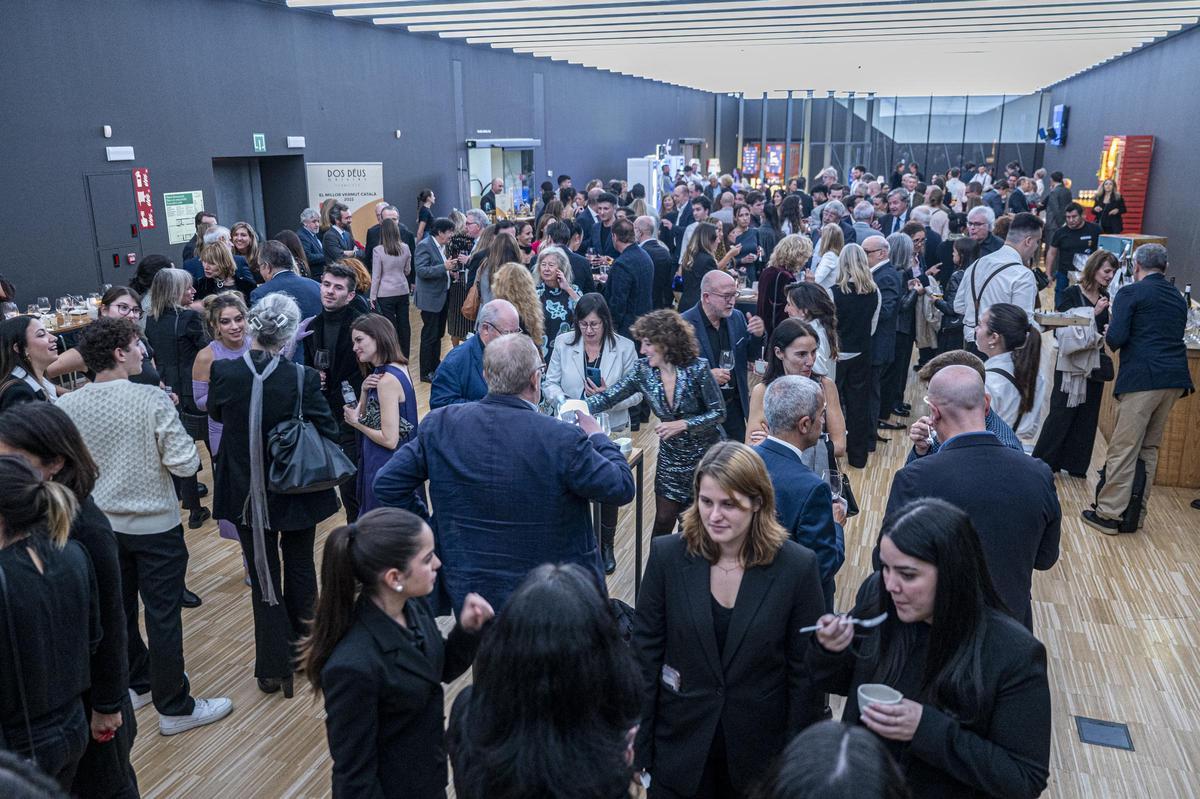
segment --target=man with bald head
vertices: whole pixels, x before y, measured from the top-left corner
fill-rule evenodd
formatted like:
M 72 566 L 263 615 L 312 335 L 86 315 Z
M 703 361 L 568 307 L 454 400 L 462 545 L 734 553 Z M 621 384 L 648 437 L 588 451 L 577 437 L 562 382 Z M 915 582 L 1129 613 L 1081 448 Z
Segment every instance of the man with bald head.
M 911 462 L 894 474 L 882 529 L 887 530 L 899 510 L 911 501 L 933 496 L 963 508 L 978 533 L 992 581 L 1005 606 L 1016 619 L 1032 630 L 1030 595 L 1033 570 L 1049 570 L 1058 560 L 1061 514 L 1052 473 L 1045 463 L 1005 446 L 984 424 L 988 407 L 983 380 L 975 369 L 964 365 L 951 365 L 940 370 L 930 381 L 928 389 L 929 419 L 941 442 L 939 451 Z
M 484 351 L 488 344 L 503 335 L 520 331 L 519 315 L 512 303 L 502 299 L 495 299 L 482 306 L 477 317 L 475 334 L 450 351 L 434 373 L 430 393 L 430 409 L 480 400 L 487 394 L 487 388 L 483 374 Z
M 763 320 L 753 315 L 747 316 L 735 308 L 737 293 L 737 284 L 730 274 L 720 270 L 712 270 L 702 278 L 700 303 L 682 312 L 683 318 L 692 324 L 700 347 L 700 354 L 708 363 L 721 392 L 726 408 L 725 420 L 722 426 L 729 440 L 744 441 L 750 396 L 747 379 L 748 352 L 751 339 L 761 337 L 764 331 Z
M 434 409 L 422 419 L 415 436 L 399 448 L 377 475 L 374 492 L 382 504 L 426 515 L 418 490 L 428 481 L 437 554 L 444 564 L 437 583 L 458 612 L 467 593 L 478 592 L 498 611 L 528 572 L 542 563 L 575 563 L 590 572 L 602 594 L 606 592 L 602 563 L 591 521 L 590 502 L 624 505 L 634 499 L 635 483 L 624 455 L 589 415 L 572 425 L 538 412 L 543 363 L 538 347 L 523 333 L 508 333 L 491 340 L 484 353 L 483 370 L 488 392 L 482 400 Z
M 637 217 L 634 223 L 635 238 L 639 247 L 649 255 L 653 266 L 652 309 L 672 308 L 674 299 L 672 287 L 673 276 L 676 270 L 676 263 L 672 257 L 669 250 L 656 236 L 655 218 L 647 215 Z

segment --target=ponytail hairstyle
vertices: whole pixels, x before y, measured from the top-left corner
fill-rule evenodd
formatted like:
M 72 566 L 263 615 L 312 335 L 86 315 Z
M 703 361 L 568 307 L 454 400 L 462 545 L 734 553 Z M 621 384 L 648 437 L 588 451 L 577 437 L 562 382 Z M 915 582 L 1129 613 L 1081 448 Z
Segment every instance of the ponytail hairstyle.
M 78 502 L 70 489 L 63 485 L 43 480 L 26 458 L 15 455 L 1 455 L 0 460 L 0 484 L 6 488 L 0 494 L 0 519 L 4 526 L 4 536 L 9 542 L 30 535 L 44 535 L 56 549 L 62 549 L 68 541 L 71 524 L 78 510 Z
M 989 328 L 1003 339 L 1006 351 L 1012 352 L 1015 379 L 1020 392 L 1019 414 L 1029 413 L 1033 407 L 1040 362 L 1041 337 L 1036 327 L 1031 324 L 1025 311 L 1015 305 L 1007 303 L 998 303 L 988 307 Z
M 34 456 L 46 464 L 62 458 L 62 465 L 52 479 L 70 490 L 81 504 L 90 496 L 99 474 L 99 469 L 72 419 L 64 412 L 52 403 L 27 403 L 0 414 L 0 442 L 8 448 L 22 451 Z
M 368 596 L 374 592 L 382 574 L 393 567 L 407 572 L 411 560 L 419 553 L 421 532 L 427 527 L 418 516 L 397 508 L 379 508 L 361 516 L 356 522 L 336 528 L 329 535 L 324 546 L 319 599 L 309 635 L 301 642 L 300 667 L 318 694 L 320 690 L 321 672 L 337 645 L 353 624 L 357 599 L 360 593 Z

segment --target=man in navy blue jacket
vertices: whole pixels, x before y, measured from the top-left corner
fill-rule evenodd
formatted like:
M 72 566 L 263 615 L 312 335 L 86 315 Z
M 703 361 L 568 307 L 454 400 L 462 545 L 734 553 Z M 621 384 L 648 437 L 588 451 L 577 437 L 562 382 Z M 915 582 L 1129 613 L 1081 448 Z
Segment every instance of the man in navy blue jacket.
M 295 300 L 300 310 L 302 319 L 314 317 L 322 312 L 321 293 L 320 283 L 300 275 L 295 270 L 295 261 L 287 247 L 278 241 L 268 240 L 260 246 L 258 261 L 259 270 L 263 283 L 251 292 L 250 298 L 252 306 L 268 294 L 281 293 L 289 295 Z
M 869 419 L 876 422 L 882 419 L 885 423 L 892 408 L 882 409 L 881 404 L 881 383 L 885 371 L 895 357 L 896 322 L 899 300 L 906 290 L 899 272 L 894 268 L 890 260 L 890 246 L 884 236 L 870 236 L 862 243 L 873 278 L 880 293 L 880 307 L 872 343 L 871 380 L 868 402 L 869 408 Z M 879 438 L 877 432 L 869 445 L 869 451 L 875 451 L 875 440 Z
M 1193 391 L 1183 338 L 1188 310 L 1181 294 L 1164 276 L 1169 262 L 1165 246 L 1146 243 L 1134 252 L 1135 282 L 1120 289 L 1114 300 L 1106 340 L 1112 351 L 1120 351 L 1120 366 L 1113 390 L 1118 403 L 1117 420 L 1107 450 L 1104 485 L 1094 509 L 1082 511 L 1084 522 L 1106 534 L 1117 535 L 1119 520 L 1128 506 L 1138 458 L 1145 462 L 1145 486 L 1141 513 L 1144 518 L 1156 470 L 1159 445 L 1174 402 Z
M 830 486 L 804 463 L 805 451 L 821 444 L 820 438 L 823 426 L 825 399 L 818 383 L 802 376 L 782 376 L 773 381 L 764 395 L 764 415 L 769 434 L 765 441 L 754 448 L 763 459 L 775 490 L 777 519 L 795 541 L 813 551 L 818 562 L 826 611 L 833 612 L 835 576 L 844 561 L 844 538 L 840 522 L 845 520 L 845 508 L 841 501 L 833 503 Z
M 615 222 L 611 229 L 611 240 L 618 254 L 609 271 L 607 293 L 607 299 L 617 334 L 628 337 L 630 327 L 637 318 L 653 310 L 653 296 L 654 266 L 649 254 L 636 244 L 634 226 L 632 222 L 623 219 Z
M 502 299 L 495 299 L 481 307 L 476 324 L 476 334 L 451 350 L 437 369 L 432 381 L 429 404 L 431 409 L 479 400 L 486 396 L 488 390 L 483 372 L 484 350 L 489 343 L 500 336 L 520 331 L 519 314 L 512 304 Z
M 901 509 L 911 501 L 932 496 L 950 502 L 968 513 L 977 532 L 996 592 L 1015 619 L 1032 629 L 1031 597 L 1032 571 L 1050 569 L 1058 560 L 1061 522 L 1061 511 L 1051 470 L 1045 463 L 1003 445 L 994 434 L 985 429 L 986 400 L 983 379 L 969 366 L 953 365 L 940 370 L 929 382 L 928 397 L 933 426 L 943 444 L 937 452 L 913 461 L 895 473 L 890 490 L 882 530 L 889 529 Z M 873 557 L 878 569 L 878 545 Z
M 490 393 L 480 401 L 437 408 L 423 418 L 415 438 L 399 448 L 375 478 L 375 495 L 382 504 L 425 513 L 414 493 L 428 480 L 433 513 L 431 524 L 443 568 L 438 579 L 458 612 L 467 593 L 477 592 L 499 610 L 527 573 L 542 563 L 575 563 L 590 571 L 605 594 L 605 581 L 597 540 L 591 525 L 590 502 L 624 505 L 634 499 L 635 481 L 623 454 L 588 415 L 581 416 L 578 426 L 538 413 L 543 362 L 539 350 L 526 335 L 518 333 L 501 336 L 490 343 L 484 352 L 484 371 Z

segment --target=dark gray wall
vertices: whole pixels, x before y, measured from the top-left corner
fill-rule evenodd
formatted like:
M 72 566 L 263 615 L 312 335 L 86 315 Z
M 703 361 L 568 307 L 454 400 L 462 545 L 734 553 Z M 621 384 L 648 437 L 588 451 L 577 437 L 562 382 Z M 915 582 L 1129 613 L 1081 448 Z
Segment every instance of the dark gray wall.
M 1095 189 L 1104 135 L 1155 135 L 1155 139 L 1143 229 L 1148 233 L 1167 236 L 1172 271 L 1180 288 L 1187 282 L 1200 285 L 1200 263 L 1195 256 L 1200 247 L 1200 216 L 1193 211 L 1197 180 L 1200 174 L 1196 150 L 1197 132 L 1200 128 L 1200 106 L 1193 91 L 1200 79 L 1200 29 L 1192 29 L 1050 87 L 1051 103 L 1069 105 L 1068 140 L 1063 148 L 1045 147 L 1044 166 L 1050 171 L 1061 170 L 1078 189 Z
M 713 144 L 716 108 L 712 94 L 408 33 L 251 0 L 111 0 L 85 4 L 72 0 L 21 0 L 5 4 L 0 49 L 5 55 L 5 78 L 0 84 L 0 107 L 7 109 L 0 134 L 6 165 L 0 211 L 7 222 L 0 230 L 0 270 L 16 282 L 22 303 L 31 296 L 95 290 L 99 280 L 84 175 L 149 167 L 159 228 L 142 233 L 141 252 L 179 255 L 181 245 L 167 246 L 162 192 L 201 189 L 210 208 L 214 200 L 213 157 L 253 157 L 252 133 L 266 133 L 269 155 L 303 155 L 307 161 L 383 161 L 386 195 L 401 208 L 402 221 L 415 222 L 417 189 L 431 186 L 440 199 L 434 211 L 447 212 L 458 200 L 457 169 L 467 156 L 462 137 L 456 132 L 452 64 L 461 61 L 465 136 L 490 128 L 492 137 L 542 137 L 535 165 L 538 183 L 550 172 L 574 175 L 578 187 L 589 177 L 624 177 L 626 157 L 644 155 L 669 138 L 700 137 Z M 105 145 L 133 145 L 136 161 L 110 164 L 105 161 Z M 535 74 L 542 75 L 542 119 L 535 119 Z M 306 136 L 306 150 L 286 150 L 288 135 Z M 307 202 L 301 190 L 295 198 L 295 217 Z M 113 126 L 113 139 L 101 138 L 104 124 Z

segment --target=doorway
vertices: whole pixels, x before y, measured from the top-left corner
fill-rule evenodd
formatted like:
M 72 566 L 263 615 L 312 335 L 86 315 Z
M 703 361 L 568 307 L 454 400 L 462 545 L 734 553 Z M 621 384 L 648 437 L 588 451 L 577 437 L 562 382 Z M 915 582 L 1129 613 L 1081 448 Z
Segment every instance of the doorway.
M 212 162 L 215 190 L 215 209 L 224 226 L 228 227 L 239 221 L 249 222 L 263 240 L 285 229 L 297 230 L 299 223 L 299 214 L 307 205 L 307 185 L 303 155 L 289 156 L 266 156 L 258 158 L 213 158 Z

